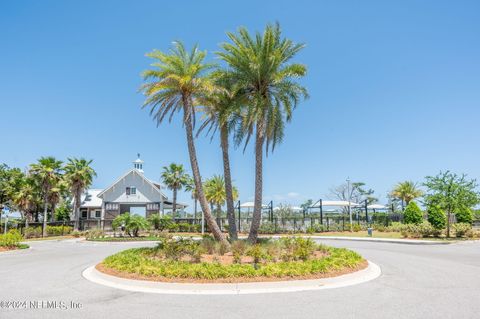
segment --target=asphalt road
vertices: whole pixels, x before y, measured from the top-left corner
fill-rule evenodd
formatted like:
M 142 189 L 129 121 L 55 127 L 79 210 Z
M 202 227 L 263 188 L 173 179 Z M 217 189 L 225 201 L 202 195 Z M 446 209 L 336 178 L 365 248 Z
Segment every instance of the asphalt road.
M 31 250 L 0 253 L 0 318 L 83 318 L 210 318 L 365 318 L 480 318 L 480 242 L 470 242 L 448 245 L 425 246 L 367 242 L 324 241 L 328 244 L 354 249 L 381 267 L 383 275 L 373 281 L 359 285 L 343 288 L 306 292 L 226 296 L 187 296 L 150 294 L 122 291 L 98 285 L 85 280 L 81 275 L 83 270 L 115 252 L 126 248 L 146 245 L 141 243 L 95 243 L 70 241 L 31 242 Z M 46 309 L 56 301 L 59 308 L 65 305 L 67 309 Z M 17 301 L 16 305 L 7 302 Z

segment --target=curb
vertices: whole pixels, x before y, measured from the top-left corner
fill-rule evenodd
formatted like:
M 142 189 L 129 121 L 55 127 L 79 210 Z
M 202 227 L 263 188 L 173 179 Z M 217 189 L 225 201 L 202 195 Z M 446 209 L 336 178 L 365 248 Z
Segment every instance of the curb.
M 190 283 L 169 283 L 127 279 L 105 274 L 99 271 L 93 266 L 89 267 L 83 271 L 82 276 L 91 282 L 112 288 L 136 292 L 163 294 L 188 295 L 232 295 L 249 294 L 272 293 L 281 293 L 318 290 L 331 289 L 345 287 L 364 283 L 375 279 L 381 275 L 381 270 L 379 266 L 369 261 L 368 262 L 368 267 L 362 270 L 356 272 L 335 277 L 309 280 L 299 280 L 264 282 L 236 283 L 188 284 Z
M 332 240 L 355 241 L 369 242 L 386 243 L 392 243 L 410 245 L 446 245 L 456 243 L 452 241 L 444 241 L 422 240 L 399 239 L 377 238 L 353 237 L 346 237 L 324 236 L 308 236 L 313 239 L 328 240 Z

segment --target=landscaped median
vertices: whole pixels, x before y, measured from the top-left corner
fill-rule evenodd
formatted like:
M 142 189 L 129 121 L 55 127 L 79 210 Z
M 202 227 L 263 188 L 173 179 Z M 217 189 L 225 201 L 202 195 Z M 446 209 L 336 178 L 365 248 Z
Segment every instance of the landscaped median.
M 11 230 L 5 234 L 0 234 L 0 252 L 5 251 L 20 249 L 25 249 L 30 247 L 26 244 L 22 244 L 21 241 L 23 240 L 23 236 L 16 230 Z
M 101 272 L 118 277 L 154 281 L 192 283 L 230 283 L 291 280 L 322 278 L 336 276 L 357 271 L 365 268 L 369 264 L 358 253 L 342 248 L 335 248 L 315 243 L 312 239 L 297 237 L 282 238 L 277 240 L 263 239 L 257 244 L 251 245 L 242 239 L 233 243 L 229 248 L 215 241 L 209 237 L 205 237 L 199 240 L 180 238 L 162 238 L 157 246 L 152 248 L 141 248 L 129 249 L 108 257 L 95 268 Z

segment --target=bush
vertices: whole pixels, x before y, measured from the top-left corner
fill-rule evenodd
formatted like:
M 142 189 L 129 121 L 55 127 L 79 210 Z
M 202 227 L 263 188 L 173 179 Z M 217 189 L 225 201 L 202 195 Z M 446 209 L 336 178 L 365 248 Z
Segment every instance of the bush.
M 322 224 L 317 223 L 317 224 L 310 225 L 306 230 L 307 233 L 311 234 L 315 233 L 319 233 L 327 231 L 327 226 Z
M 460 238 L 466 236 L 469 231 L 471 231 L 472 227 L 470 224 L 466 223 L 456 223 L 452 225 L 452 226 L 455 231 L 455 233 L 456 237 Z
M 401 232 L 403 237 L 412 238 L 421 238 L 428 237 L 433 235 L 437 235 L 437 232 L 433 227 L 428 221 L 424 221 L 420 224 L 408 224 L 403 228 Z
M 41 237 L 42 235 L 42 228 L 40 227 L 27 227 L 23 229 L 24 235 L 24 237 L 27 239 Z
M 457 223 L 466 223 L 471 225 L 473 223 L 473 219 L 474 215 L 472 210 L 471 209 L 467 207 L 464 207 L 455 213 Z
M 0 235 L 0 246 L 6 247 L 9 248 L 13 248 L 18 247 L 20 243 L 23 239 L 23 237 L 19 231 L 15 229 L 12 229 L 5 234 Z
M 47 225 L 46 229 L 47 235 L 48 236 L 61 236 L 70 234 L 73 231 L 73 227 L 69 226 L 65 226 L 61 225 L 57 226 L 53 226 Z
M 87 231 L 85 235 L 86 239 L 90 239 L 105 238 L 105 232 L 100 229 L 94 229 Z
M 428 208 L 428 222 L 437 230 L 441 230 L 445 228 L 446 226 L 446 222 L 447 222 L 445 213 L 440 207 L 436 205 L 433 205 Z
M 391 225 L 386 228 L 387 231 L 392 232 L 402 232 L 405 228 L 407 226 L 399 222 L 392 222 Z
M 275 226 L 272 222 L 268 221 L 264 221 L 260 226 L 258 232 L 260 234 L 274 234 L 275 232 Z
M 161 216 L 158 214 L 153 214 L 148 217 L 149 224 L 150 223 L 155 230 L 159 230 L 162 231 L 168 229 L 169 226 L 174 223 L 171 217 L 172 216 Z
M 423 222 L 423 214 L 421 210 L 416 203 L 412 201 L 412 202 L 409 203 L 405 209 L 404 214 L 404 223 L 409 224 L 413 224 L 417 225 Z
M 140 230 L 148 229 L 149 224 L 145 218 L 137 214 L 133 215 L 127 212 L 118 216 L 113 220 L 112 225 L 113 229 L 123 228 L 124 231 L 130 236 L 138 237 Z

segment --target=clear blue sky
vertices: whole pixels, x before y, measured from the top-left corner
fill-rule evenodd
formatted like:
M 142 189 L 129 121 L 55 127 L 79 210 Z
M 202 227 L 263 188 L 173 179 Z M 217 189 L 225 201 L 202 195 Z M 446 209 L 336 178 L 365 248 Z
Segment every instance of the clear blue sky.
M 147 177 L 158 180 L 162 166 L 174 161 L 189 166 L 184 133 L 177 118 L 174 124 L 156 127 L 146 111 L 140 109 L 144 97 L 136 91 L 141 83 L 140 72 L 148 67 L 150 61 L 143 54 L 154 49 L 167 50 L 172 40 L 180 39 L 189 45 L 196 43 L 209 51 L 212 60 L 220 42 L 226 40 L 225 32 L 244 25 L 252 31 L 262 29 L 267 22 L 280 22 L 286 36 L 308 45 L 296 60 L 308 65 L 309 72 L 304 82 L 312 97 L 295 111 L 293 122 L 287 126 L 284 143 L 265 161 L 264 196 L 268 199 L 296 204 L 308 198 L 324 198 L 332 186 L 342 183 L 348 176 L 355 181 L 365 181 L 382 199 L 395 182 L 407 179 L 422 181 L 423 177 L 447 169 L 479 178 L 480 96 L 480 1 L 262 1 L 176 1 L 165 4 L 159 1 L 0 1 L 0 112 L 2 134 L 0 160 L 11 166 L 25 167 L 41 156 L 52 155 L 62 159 L 71 156 L 92 158 L 98 174 L 94 187 L 105 187 L 130 168 L 137 152 L 141 153 Z M 240 150 L 232 152 L 233 175 L 243 202 L 253 197 L 253 155 L 250 147 L 244 155 Z M 199 138 L 198 150 L 203 178 L 221 172 L 221 159 L 217 141 Z M 179 199 L 190 202 L 188 194 L 181 194 Z

